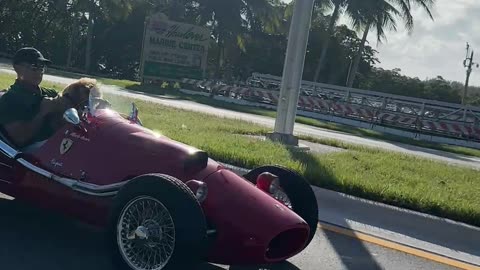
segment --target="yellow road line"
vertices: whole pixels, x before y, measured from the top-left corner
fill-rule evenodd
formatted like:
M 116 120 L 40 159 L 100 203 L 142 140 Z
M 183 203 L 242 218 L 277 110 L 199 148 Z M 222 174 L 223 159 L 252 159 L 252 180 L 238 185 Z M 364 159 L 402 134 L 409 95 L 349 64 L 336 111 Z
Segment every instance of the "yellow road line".
M 466 270 L 480 270 L 480 267 L 470 264 L 432 253 L 400 244 L 376 237 L 341 227 L 329 224 L 323 222 L 319 222 L 318 227 L 322 229 L 358 239 L 363 241 L 368 242 L 391 249 L 399 251 L 416 256 L 440 263 L 451 266 Z

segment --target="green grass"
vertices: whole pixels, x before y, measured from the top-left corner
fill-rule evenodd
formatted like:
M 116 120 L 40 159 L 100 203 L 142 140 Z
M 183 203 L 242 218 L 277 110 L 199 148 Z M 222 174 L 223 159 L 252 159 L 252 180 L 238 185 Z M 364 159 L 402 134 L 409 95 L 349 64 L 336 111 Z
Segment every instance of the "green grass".
M 480 157 L 480 150 L 471 148 L 423 141 L 419 141 L 399 136 L 379 132 L 367 129 L 354 127 L 301 116 L 296 116 L 296 122 L 299 123 L 349 134 L 377 139 L 384 141 L 396 142 L 443 151 L 470 156 Z M 147 86 L 142 86 L 137 82 L 130 81 L 126 80 L 122 81 L 108 79 L 100 81 L 106 84 L 112 84 L 132 90 L 140 91 L 157 94 L 167 94 L 175 97 L 193 101 L 212 106 L 231 110 L 241 112 L 276 118 L 276 111 L 266 109 L 257 107 L 240 105 L 221 101 L 199 95 L 197 96 L 185 94 L 179 91 L 171 90 L 160 90 L 159 87 Z
M 384 141 L 397 142 L 417 146 L 464 155 L 471 156 L 480 157 L 480 150 L 476 149 L 458 146 L 420 141 L 407 138 L 383 133 L 368 129 L 360 128 L 329 122 L 319 120 L 302 116 L 296 116 L 296 122 L 299 123 L 349 134 L 377 139 Z M 193 96 L 182 93 L 178 91 L 170 91 L 169 94 L 179 97 L 219 108 L 223 108 L 236 111 L 266 116 L 274 118 L 276 117 L 276 111 L 250 106 L 245 106 L 234 104 L 212 99 L 204 96 Z
M 296 170 L 304 176 L 311 184 L 357 196 L 440 216 L 480 226 L 480 171 L 454 166 L 401 154 L 331 141 L 328 142 L 349 150 L 340 152 L 321 154 L 295 152 L 284 146 L 270 141 L 263 141 L 241 135 L 244 134 L 264 134 L 269 131 L 264 127 L 241 121 L 221 118 L 199 113 L 185 111 L 152 103 L 136 100 L 142 120 L 147 127 L 171 138 L 207 151 L 212 158 L 235 165 L 250 168 L 267 164 L 280 164 Z M 120 112 L 128 112 L 131 101 L 119 96 L 105 95 Z M 0 85 L 5 82 L 5 77 L 0 75 Z
M 122 80 L 106 78 L 94 75 L 86 75 L 86 74 L 67 71 L 53 68 L 48 68 L 46 74 L 76 79 L 83 77 L 89 77 L 97 79 L 100 82 L 104 84 L 115 85 L 125 88 L 134 85 L 139 85 L 139 82 L 136 82 L 128 80 Z
M 0 73 L 0 90 L 8 89 L 15 81 L 15 77 L 13 75 L 2 73 Z M 45 82 L 42 82 L 41 86 L 48 88 L 54 89 L 58 91 L 62 90 L 63 89 L 65 85 L 57 83 L 53 83 L 44 81 Z
M 141 84 L 138 82 L 136 82 L 128 80 L 121 80 L 102 78 L 97 78 L 98 81 L 104 84 L 109 85 L 114 85 L 125 88 L 130 88 L 135 86 L 139 86 Z
M 478 182 L 480 171 L 452 166 L 411 156 L 337 142 L 339 146 L 349 150 L 336 153 L 318 154 L 294 152 L 282 145 L 268 141 L 263 141 L 241 135 L 242 134 L 264 134 L 269 131 L 263 127 L 240 121 L 215 117 L 198 113 L 194 113 L 141 101 L 136 101 L 139 107 L 142 120 L 146 126 L 164 135 L 207 151 L 213 159 L 248 168 L 268 164 L 280 164 L 296 170 L 306 177 L 310 183 L 322 187 L 374 200 L 454 219 L 476 225 L 480 225 L 480 186 Z M 130 105 L 122 98 L 109 96 L 117 109 L 127 111 Z

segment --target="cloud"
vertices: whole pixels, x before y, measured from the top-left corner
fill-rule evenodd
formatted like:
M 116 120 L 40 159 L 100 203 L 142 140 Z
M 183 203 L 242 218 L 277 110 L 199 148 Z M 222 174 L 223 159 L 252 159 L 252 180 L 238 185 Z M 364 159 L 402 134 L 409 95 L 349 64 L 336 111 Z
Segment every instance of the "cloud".
M 460 0 L 438 1 L 433 11 L 434 22 L 427 16 L 426 12 L 417 7 L 414 11 L 415 27 L 412 34 L 408 35 L 404 27 L 399 27 L 398 32 L 387 32 L 388 41 L 376 47 L 375 32 L 370 33 L 369 40 L 379 52 L 380 67 L 389 68 L 400 68 L 404 74 L 422 79 L 435 77 L 439 75 L 449 80 L 464 82 L 465 78 L 465 71 L 463 64 L 465 53 L 466 41 L 477 51 L 476 62 L 480 62 L 480 15 L 480 3 L 476 0 Z M 480 68 L 472 72 L 471 84 L 480 85 Z
M 387 32 L 387 41 L 377 46 L 376 34 L 373 30 L 368 37 L 369 44 L 379 52 L 378 57 L 381 62 L 378 66 L 389 69 L 400 68 L 403 74 L 423 79 L 441 76 L 448 80 L 455 80 L 463 83 L 465 79 L 465 70 L 463 63 L 467 41 L 476 52 L 475 61 L 480 63 L 480 0 L 437 0 L 432 12 L 434 18 L 433 22 L 422 8 L 415 6 L 412 12 L 415 26 L 413 31 L 410 35 L 403 27 L 403 21 L 399 20 L 397 32 Z M 474 69 L 469 83 L 480 86 L 480 69 Z M 338 23 L 350 25 L 348 19 L 342 16 Z M 281 0 L 289 3 L 292 0 Z

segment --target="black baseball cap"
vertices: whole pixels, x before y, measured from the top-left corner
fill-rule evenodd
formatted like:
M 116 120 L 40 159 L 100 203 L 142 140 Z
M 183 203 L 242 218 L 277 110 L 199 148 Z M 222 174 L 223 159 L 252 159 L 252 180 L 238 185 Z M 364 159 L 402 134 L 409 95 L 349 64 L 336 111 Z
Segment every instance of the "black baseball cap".
M 20 49 L 15 53 L 15 54 L 13 58 L 13 65 L 18 64 L 24 62 L 33 64 L 37 63 L 41 62 L 39 63 L 51 64 L 51 61 L 43 56 L 41 52 L 36 49 L 32 47 L 25 47 Z

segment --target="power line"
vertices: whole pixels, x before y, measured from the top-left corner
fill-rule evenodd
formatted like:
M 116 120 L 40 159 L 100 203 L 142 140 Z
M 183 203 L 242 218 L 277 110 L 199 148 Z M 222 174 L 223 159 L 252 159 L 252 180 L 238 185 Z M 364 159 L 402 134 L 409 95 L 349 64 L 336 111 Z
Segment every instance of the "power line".
M 474 63 L 473 61 L 474 53 L 473 49 L 470 53 L 470 44 L 467 42 L 466 54 L 466 58 L 463 62 L 464 67 L 468 69 L 467 70 L 465 86 L 462 98 L 462 105 L 465 105 L 467 94 L 469 81 L 472 70 L 472 67 L 476 65 L 476 66 L 478 69 L 480 65 L 478 63 Z M 470 58 L 469 55 L 469 53 L 470 54 Z

